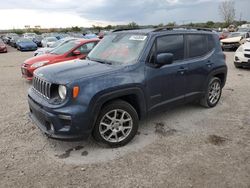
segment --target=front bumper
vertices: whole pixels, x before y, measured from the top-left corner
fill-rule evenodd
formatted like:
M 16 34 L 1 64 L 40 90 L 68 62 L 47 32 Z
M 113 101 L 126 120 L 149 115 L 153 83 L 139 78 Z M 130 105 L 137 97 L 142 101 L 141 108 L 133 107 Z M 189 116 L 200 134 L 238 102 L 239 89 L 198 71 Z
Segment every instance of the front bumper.
M 236 66 L 245 67 L 250 67 L 250 58 L 247 57 L 250 57 L 250 53 L 248 52 L 243 51 L 245 52 L 238 52 L 236 51 L 234 58 L 234 63 Z
M 0 52 L 7 52 L 7 48 L 0 48 Z
M 228 43 L 223 43 L 222 46 L 223 49 L 236 49 L 242 44 L 238 43 L 232 43 L 226 44 Z
M 41 105 L 36 102 L 29 95 L 28 100 L 30 111 L 30 117 L 40 130 L 44 133 L 50 137 L 60 139 L 87 139 L 90 135 L 92 130 L 89 125 L 89 119 L 84 117 L 84 113 L 80 111 L 77 107 L 75 109 L 71 109 L 74 107 L 69 107 L 66 109 L 59 109 L 55 110 L 51 109 L 47 109 Z M 67 113 L 64 112 L 66 111 Z
M 20 45 L 20 50 L 23 51 L 33 51 L 37 50 L 37 47 L 21 47 Z
M 250 60 L 247 62 L 240 62 L 234 61 L 235 66 L 242 67 L 250 68 Z

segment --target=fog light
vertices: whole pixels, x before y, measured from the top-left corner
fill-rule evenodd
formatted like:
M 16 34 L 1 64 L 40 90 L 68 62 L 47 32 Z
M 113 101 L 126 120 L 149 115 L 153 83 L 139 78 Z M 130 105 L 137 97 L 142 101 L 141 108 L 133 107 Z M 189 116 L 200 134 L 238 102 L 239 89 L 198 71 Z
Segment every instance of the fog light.
M 239 61 L 239 59 L 236 55 L 235 57 L 235 61 Z

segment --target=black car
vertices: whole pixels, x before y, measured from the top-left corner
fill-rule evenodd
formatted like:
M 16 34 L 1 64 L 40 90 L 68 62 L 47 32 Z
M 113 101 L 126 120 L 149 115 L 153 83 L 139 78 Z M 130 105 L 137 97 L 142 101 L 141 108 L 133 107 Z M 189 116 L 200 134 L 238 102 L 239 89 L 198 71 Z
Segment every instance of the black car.
M 41 42 L 43 38 L 42 36 L 38 35 L 33 39 L 33 42 L 37 44 L 38 47 L 42 47 L 42 43 Z
M 204 106 L 210 108 L 216 106 L 220 99 L 223 88 L 226 82 L 227 74 L 227 68 L 217 33 L 206 30 L 183 28 L 161 28 L 159 29 L 129 30 L 117 30 L 106 36 L 90 53 L 86 60 L 81 60 L 51 65 L 37 69 L 34 74 L 33 85 L 29 90 L 28 95 L 29 108 L 31 117 L 39 128 L 50 137 L 59 138 L 74 138 L 81 137 L 88 138 L 91 134 L 98 141 L 113 147 L 125 145 L 136 135 L 139 121 L 153 113 L 174 106 L 198 100 Z

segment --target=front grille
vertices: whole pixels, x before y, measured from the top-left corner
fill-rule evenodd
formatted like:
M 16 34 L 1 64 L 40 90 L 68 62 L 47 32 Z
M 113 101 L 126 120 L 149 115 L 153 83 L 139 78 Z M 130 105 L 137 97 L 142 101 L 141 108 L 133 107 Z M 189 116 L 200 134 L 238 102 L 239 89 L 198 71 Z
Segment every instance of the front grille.
M 250 58 L 250 54 L 245 54 L 243 55 L 247 58 Z
M 250 51 L 250 49 L 245 49 L 245 51 Z
M 48 99 L 52 98 L 51 97 L 51 86 L 52 84 L 42 79 L 35 76 L 33 79 L 33 87 L 35 90 L 36 91 L 40 94 Z

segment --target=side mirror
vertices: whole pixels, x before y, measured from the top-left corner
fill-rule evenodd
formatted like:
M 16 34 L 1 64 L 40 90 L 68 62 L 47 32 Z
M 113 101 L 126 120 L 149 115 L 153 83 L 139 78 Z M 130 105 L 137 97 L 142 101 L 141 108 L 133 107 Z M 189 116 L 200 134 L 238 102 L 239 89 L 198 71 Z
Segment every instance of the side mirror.
M 81 53 L 79 50 L 75 50 L 74 52 L 73 50 L 73 55 L 77 56 L 82 54 Z
M 160 53 L 159 55 L 158 53 L 156 60 L 157 60 L 156 64 L 157 62 L 157 65 L 161 66 L 169 64 L 172 64 L 173 62 L 173 54 L 171 53 Z

